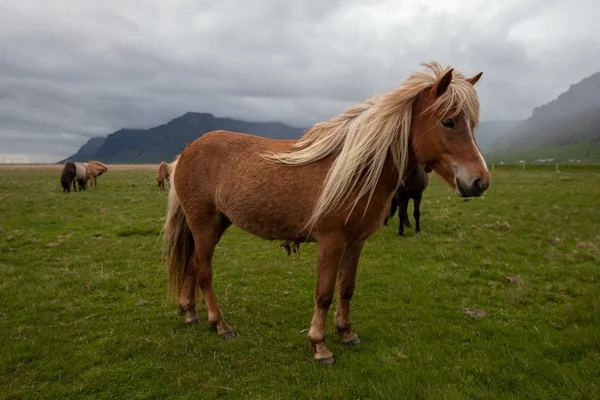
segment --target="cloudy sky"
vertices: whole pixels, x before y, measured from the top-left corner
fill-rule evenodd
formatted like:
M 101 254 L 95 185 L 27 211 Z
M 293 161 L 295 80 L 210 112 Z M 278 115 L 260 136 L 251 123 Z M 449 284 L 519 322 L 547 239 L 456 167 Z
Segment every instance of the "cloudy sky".
M 451 65 L 469 76 L 483 70 L 483 79 L 477 84 L 482 104 L 482 119 L 520 119 L 529 116 L 533 108 L 552 99 L 579 80 L 600 70 L 600 3 L 596 0 L 363 0 L 261 0 L 249 1 L 207 0 L 0 0 L 0 161 L 56 161 L 75 152 L 89 137 L 108 134 L 122 127 L 145 128 L 164 123 L 190 110 L 250 120 L 278 120 L 303 127 L 333 116 L 352 104 L 364 101 L 373 94 L 386 92 L 402 82 L 421 62 L 433 60 Z

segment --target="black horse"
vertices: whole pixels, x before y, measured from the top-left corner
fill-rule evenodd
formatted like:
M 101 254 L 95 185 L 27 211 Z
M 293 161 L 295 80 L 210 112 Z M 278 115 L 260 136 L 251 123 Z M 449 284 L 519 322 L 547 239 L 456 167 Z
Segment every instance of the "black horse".
M 70 193 L 70 187 L 73 183 L 73 190 L 76 191 L 76 167 L 74 163 L 70 161 L 67 161 L 64 166 L 61 176 L 61 184 L 63 188 L 63 192 L 67 192 Z
M 416 164 L 418 165 L 410 171 L 403 183 L 398 188 L 392 200 L 390 211 L 384 222 L 385 227 L 388 225 L 388 218 L 394 217 L 397 207 L 400 221 L 398 233 L 399 236 L 404 236 L 404 226 L 411 227 L 408 215 L 408 204 L 410 199 L 413 199 L 414 207 L 413 215 L 415 219 L 415 232 L 420 233 L 420 205 L 423 193 L 427 187 L 429 182 L 429 178 L 428 173 L 432 171 L 431 167 L 427 165 Z

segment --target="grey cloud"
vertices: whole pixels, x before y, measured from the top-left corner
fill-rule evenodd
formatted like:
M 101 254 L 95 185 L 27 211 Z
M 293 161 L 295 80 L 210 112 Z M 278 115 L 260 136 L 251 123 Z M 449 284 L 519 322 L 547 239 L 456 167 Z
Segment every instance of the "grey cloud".
M 62 0 L 53 2 L 20 0 L 3 6 L 0 0 L 0 139 L 1 153 L 21 152 L 28 142 L 29 151 L 36 154 L 51 148 L 57 159 L 66 155 L 92 135 L 107 134 L 122 127 L 152 127 L 191 110 L 251 120 L 278 120 L 304 127 L 337 114 L 350 105 L 389 90 L 402 82 L 421 62 L 434 60 L 452 65 L 469 76 L 483 70 L 485 76 L 477 86 L 482 100 L 482 119 L 514 119 L 527 117 L 533 108 L 555 97 L 571 84 L 600 69 L 600 45 L 598 39 L 563 41 L 540 48 L 511 36 L 512 31 L 538 15 L 540 8 L 562 3 L 541 1 L 484 2 L 459 14 L 440 11 L 433 0 L 418 8 L 401 1 L 394 11 L 392 2 L 326 1 L 179 1 L 177 5 L 156 1 L 113 0 L 95 3 Z M 380 5 L 407 17 L 392 23 L 376 19 L 366 9 Z

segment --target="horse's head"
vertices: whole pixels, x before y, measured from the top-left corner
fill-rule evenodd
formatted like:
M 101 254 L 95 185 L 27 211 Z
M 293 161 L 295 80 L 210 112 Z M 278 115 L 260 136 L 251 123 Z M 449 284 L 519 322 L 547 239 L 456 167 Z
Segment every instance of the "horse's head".
M 480 73 L 471 78 L 465 78 L 457 72 L 450 69 L 443 73 L 439 73 L 436 83 L 431 87 L 421 92 L 415 100 L 413 107 L 411 142 L 417 161 L 432 168 L 447 181 L 460 197 L 477 197 L 484 193 L 490 185 L 491 176 L 473 134 L 479 120 L 479 101 L 474 86 L 483 73 Z

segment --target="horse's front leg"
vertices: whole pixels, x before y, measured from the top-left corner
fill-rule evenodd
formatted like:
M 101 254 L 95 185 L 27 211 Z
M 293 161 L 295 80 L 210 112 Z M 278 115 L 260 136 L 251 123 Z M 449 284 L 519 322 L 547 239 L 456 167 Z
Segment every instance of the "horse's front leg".
M 357 267 L 364 242 L 358 242 L 348 247 L 344 253 L 343 262 L 339 265 L 338 280 L 338 298 L 337 307 L 335 315 L 335 324 L 342 343 L 352 345 L 360 344 L 360 340 L 357 334 L 351 330 L 350 303 L 354 292 Z
M 344 252 L 346 245 L 342 240 L 333 240 L 320 240 L 318 245 L 317 268 L 317 282 L 314 295 L 315 303 L 314 312 L 308 336 L 315 351 L 314 357 L 315 361 L 326 364 L 330 364 L 334 363 L 333 353 L 327 347 L 325 341 L 327 313 L 332 302 L 338 268 L 344 256 Z

